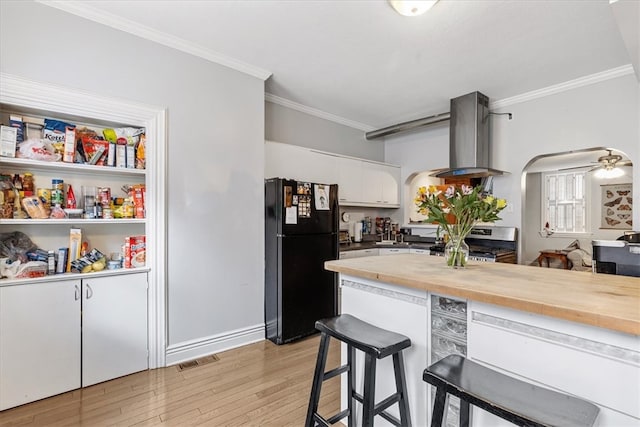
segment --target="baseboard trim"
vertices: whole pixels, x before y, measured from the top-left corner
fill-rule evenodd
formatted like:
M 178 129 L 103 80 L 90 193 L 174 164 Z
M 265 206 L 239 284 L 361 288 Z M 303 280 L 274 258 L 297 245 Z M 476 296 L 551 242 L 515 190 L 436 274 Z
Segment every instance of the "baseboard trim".
M 201 339 L 183 342 L 168 346 L 166 353 L 166 367 L 205 356 L 261 341 L 265 339 L 265 328 L 263 323 L 246 328 L 230 331 Z

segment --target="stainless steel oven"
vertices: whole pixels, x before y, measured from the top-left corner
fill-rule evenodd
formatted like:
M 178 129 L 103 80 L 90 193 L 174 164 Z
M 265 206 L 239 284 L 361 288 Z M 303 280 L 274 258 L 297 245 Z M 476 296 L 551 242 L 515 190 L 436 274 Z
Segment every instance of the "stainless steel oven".
M 475 226 L 465 241 L 470 247 L 469 260 L 485 262 L 490 262 L 517 263 L 517 228 L 511 227 Z M 430 255 L 439 256 L 444 256 L 444 245 L 435 245 L 430 247 Z

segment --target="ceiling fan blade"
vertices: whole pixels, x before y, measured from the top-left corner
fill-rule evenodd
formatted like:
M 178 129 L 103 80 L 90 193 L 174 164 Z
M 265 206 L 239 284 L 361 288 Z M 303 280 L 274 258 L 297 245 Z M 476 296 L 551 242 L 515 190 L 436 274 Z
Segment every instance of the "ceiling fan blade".
M 622 160 L 624 161 L 620 161 L 615 164 L 617 166 L 633 166 L 632 162 L 629 160 Z

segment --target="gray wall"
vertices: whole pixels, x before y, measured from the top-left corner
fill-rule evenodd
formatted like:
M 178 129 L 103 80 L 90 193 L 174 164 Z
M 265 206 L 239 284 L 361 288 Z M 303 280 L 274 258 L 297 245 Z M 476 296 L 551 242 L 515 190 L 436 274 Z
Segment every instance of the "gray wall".
M 270 102 L 266 102 L 265 117 L 265 140 L 290 144 L 330 152 L 377 161 L 384 161 L 384 140 L 367 141 L 364 137 L 365 131 L 359 130 Z
M 231 331 L 245 329 L 263 323 L 263 278 L 264 258 L 263 239 L 264 84 L 261 80 L 37 3 L 1 1 L 0 6 L 0 71 L 22 77 L 79 89 L 102 95 L 166 107 L 168 111 L 167 219 L 168 319 L 169 344 L 199 342 Z

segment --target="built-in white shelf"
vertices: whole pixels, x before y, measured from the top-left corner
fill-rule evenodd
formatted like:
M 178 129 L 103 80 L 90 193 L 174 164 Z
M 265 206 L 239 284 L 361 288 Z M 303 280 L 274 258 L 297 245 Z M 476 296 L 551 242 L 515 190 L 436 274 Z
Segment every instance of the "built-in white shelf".
M 133 224 L 138 223 L 143 224 L 147 220 L 144 218 L 125 218 L 105 219 L 101 218 L 91 219 L 81 219 L 83 218 L 73 219 L 68 218 L 60 219 L 54 219 L 50 218 L 44 219 L 34 219 L 28 218 L 26 219 L 0 219 L 0 225 L 39 225 L 82 224 Z
M 144 272 L 150 272 L 150 267 L 139 267 L 137 268 L 124 268 L 109 270 L 105 270 L 87 273 L 67 273 L 48 275 L 41 277 L 28 278 L 10 279 L 6 278 L 4 279 L 0 279 L 0 287 L 14 285 L 21 285 L 31 283 L 49 282 L 54 281 L 79 279 L 83 279 L 99 277 L 112 276 Z
M 0 157 L 0 166 L 4 167 L 13 166 L 21 168 L 27 168 L 37 170 L 55 170 L 92 173 L 120 175 L 125 176 L 144 176 L 146 173 L 146 169 L 139 169 L 104 166 L 89 165 L 77 163 L 68 163 L 60 161 L 54 162 L 48 162 L 22 158 Z

